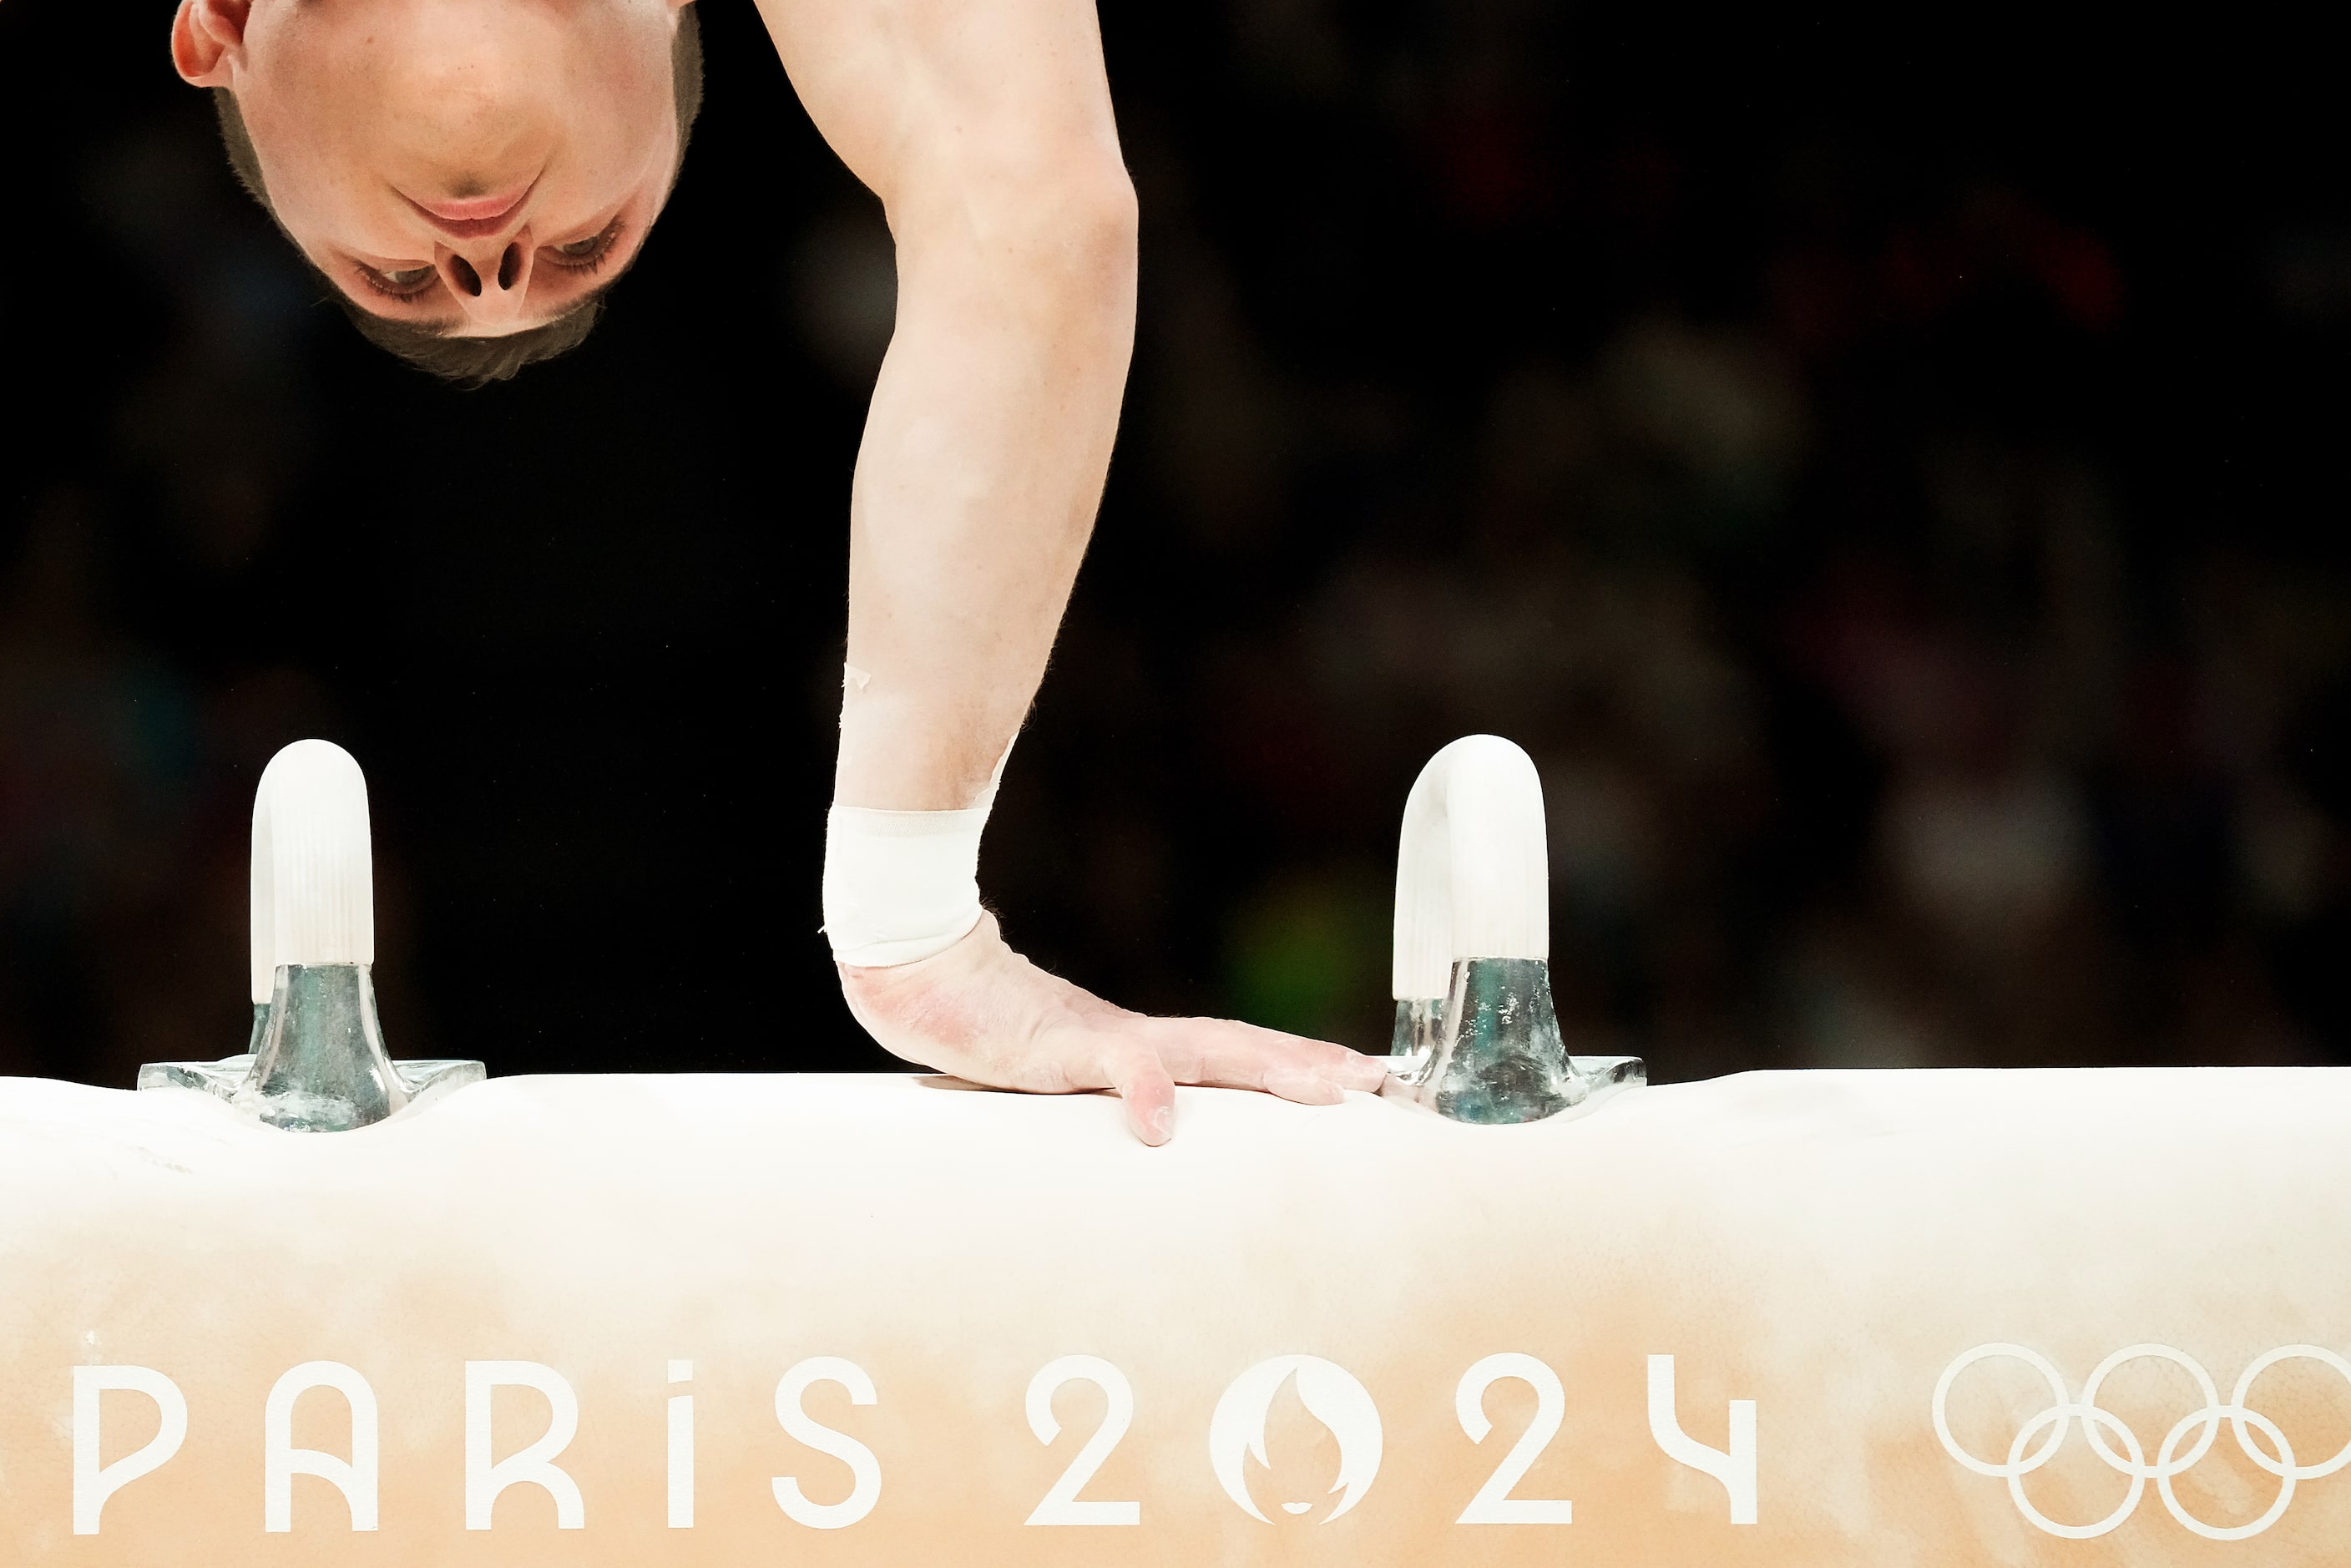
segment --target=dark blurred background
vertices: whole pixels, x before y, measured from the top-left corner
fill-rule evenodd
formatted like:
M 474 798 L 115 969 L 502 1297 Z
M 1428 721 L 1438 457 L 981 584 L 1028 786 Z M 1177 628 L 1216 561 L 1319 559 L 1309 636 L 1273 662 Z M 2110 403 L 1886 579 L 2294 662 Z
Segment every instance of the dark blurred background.
M 1582 1049 L 1632 1048 L 1668 1080 L 1754 1066 L 2351 1061 L 2351 588 L 2344 522 L 2351 493 L 2351 225 L 2332 42 L 2241 11 L 2176 25 L 2083 4 L 1936 11 L 1479 0 L 1108 0 L 1109 63 L 1145 216 L 1142 324 L 1126 421 L 1096 544 L 988 838 L 983 882 L 1018 945 L 1133 1006 L 1230 1013 L 1381 1049 L 1395 831 L 1412 774 L 1447 738 L 1491 729 L 1528 747 L 1548 790 L 1558 999 Z M 204 99 L 169 69 L 166 0 L 5 0 L 0 326 L 0 1070 L 127 1085 L 137 1062 L 242 1048 L 246 823 L 258 768 L 287 740 L 323 734 L 361 758 L 374 800 L 385 1021 L 397 1053 L 480 1055 L 496 1071 L 882 1066 L 841 1008 L 816 924 L 842 627 L 846 483 L 893 297 L 887 233 L 802 115 L 747 4 L 705 0 L 709 102 L 671 209 L 586 350 L 485 392 L 435 386 L 360 343 L 231 182 Z

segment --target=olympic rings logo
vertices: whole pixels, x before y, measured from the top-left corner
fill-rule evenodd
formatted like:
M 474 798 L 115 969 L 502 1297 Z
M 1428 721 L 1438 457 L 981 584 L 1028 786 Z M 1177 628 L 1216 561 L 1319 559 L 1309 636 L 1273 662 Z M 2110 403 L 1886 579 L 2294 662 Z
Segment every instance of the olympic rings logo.
M 1950 1458 L 1978 1474 L 2003 1479 L 2025 1520 L 2050 1535 L 2079 1541 L 2105 1535 L 2132 1515 L 2152 1479 L 2168 1511 L 2185 1528 L 2210 1540 L 2236 1541 L 2262 1534 L 2284 1514 L 2299 1482 L 2330 1476 L 2351 1462 L 2351 1441 L 2323 1464 L 2300 1465 L 2278 1425 L 2244 1403 L 2254 1381 L 2268 1368 L 2289 1360 L 2315 1360 L 2331 1368 L 2351 1386 L 2351 1361 L 2321 1346 L 2294 1345 L 2270 1351 L 2247 1365 L 2224 1404 L 2211 1377 L 2195 1359 L 2174 1348 L 2150 1343 L 2130 1346 L 2111 1354 L 2091 1374 L 2078 1399 L 2068 1398 L 2063 1376 L 2050 1362 L 2026 1346 L 1993 1343 L 1967 1351 L 1947 1366 L 1933 1391 L 1932 1414 L 1936 1433 Z M 2023 1424 L 2010 1445 L 2006 1462 L 1990 1462 L 1968 1452 L 1954 1439 L 1948 1422 L 1947 1399 L 1959 1374 L 1977 1362 L 1999 1358 L 2021 1360 L 2040 1373 L 2051 1391 L 2053 1404 Z M 2084 1526 L 2060 1523 L 2042 1514 L 2025 1495 L 2023 1479 L 2053 1459 L 2077 1418 L 2096 1457 L 2131 1481 L 2125 1499 L 2107 1517 Z M 2279 1481 L 2279 1490 L 2265 1512 L 2247 1523 L 2225 1527 L 2207 1523 L 2186 1511 L 2174 1491 L 2173 1479 L 2197 1464 L 2210 1449 L 2225 1419 L 2248 1459 Z M 2151 1465 L 2130 1426 L 2096 1404 L 2105 1380 L 2121 1365 L 2138 1359 L 2166 1360 L 2184 1369 L 2195 1381 L 2204 1406 L 2179 1419 L 2167 1433 Z M 2118 1454 L 2108 1440 L 2108 1434 L 2124 1448 Z

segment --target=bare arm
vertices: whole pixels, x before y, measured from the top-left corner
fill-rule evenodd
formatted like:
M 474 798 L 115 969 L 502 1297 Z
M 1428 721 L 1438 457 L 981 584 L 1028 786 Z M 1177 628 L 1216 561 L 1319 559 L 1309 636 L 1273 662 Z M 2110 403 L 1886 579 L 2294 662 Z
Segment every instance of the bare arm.
M 1111 454 L 1134 331 L 1136 221 L 1133 191 L 1119 154 L 1092 9 L 1086 0 L 763 0 L 762 7 L 788 70 L 822 132 L 852 171 L 881 196 L 896 245 L 899 276 L 897 328 L 872 401 L 852 499 L 849 663 L 870 678 L 847 693 L 836 794 L 842 804 L 914 810 L 960 809 L 977 798 L 1034 697 L 1091 529 Z
M 1134 332 L 1136 224 L 1134 193 L 1119 155 L 1092 0 L 760 0 L 784 65 L 829 143 L 883 200 L 899 257 L 897 325 L 870 408 L 852 500 L 849 640 L 837 804 L 902 810 L 956 810 L 977 800 L 1034 697 L 1093 521 L 1113 443 Z M 1174 1082 L 1227 1082 L 1321 1103 L 1381 1082 L 1382 1066 L 1341 1048 L 1224 1020 L 1143 1018 L 1039 970 L 1006 946 L 991 915 L 945 952 L 894 967 L 840 967 L 850 1008 L 880 1042 L 904 1058 L 1005 1087 L 1047 1092 L 1116 1088 L 1137 1135 L 1156 1144 L 1171 1134 Z

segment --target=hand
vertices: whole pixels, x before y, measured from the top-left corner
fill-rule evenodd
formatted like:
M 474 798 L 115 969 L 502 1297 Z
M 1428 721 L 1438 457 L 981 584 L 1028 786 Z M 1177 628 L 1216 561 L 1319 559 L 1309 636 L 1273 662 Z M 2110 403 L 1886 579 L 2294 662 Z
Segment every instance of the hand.
M 1304 1104 L 1337 1104 L 1347 1089 L 1377 1092 L 1387 1075 L 1383 1062 L 1343 1048 L 1236 1021 L 1144 1016 L 1116 1007 L 1038 967 L 1008 946 L 992 915 L 953 946 L 919 962 L 883 967 L 838 966 L 852 1014 L 887 1049 L 902 1058 L 981 1083 L 1033 1092 L 1060 1093 L 1110 1088 L 1123 1100 L 1130 1129 L 1146 1145 L 1163 1145 L 1172 1134 L 1176 1082 L 1262 1090 Z

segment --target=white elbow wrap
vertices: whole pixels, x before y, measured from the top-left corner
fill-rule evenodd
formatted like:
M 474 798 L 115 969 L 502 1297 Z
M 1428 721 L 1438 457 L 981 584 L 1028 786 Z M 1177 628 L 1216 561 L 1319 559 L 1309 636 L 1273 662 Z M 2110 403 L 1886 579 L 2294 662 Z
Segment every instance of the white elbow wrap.
M 902 810 L 832 805 L 829 814 L 822 894 L 826 933 L 838 963 L 877 967 L 911 963 L 942 952 L 974 929 L 982 915 L 976 877 L 979 849 L 994 791 L 978 807 L 958 810 Z

